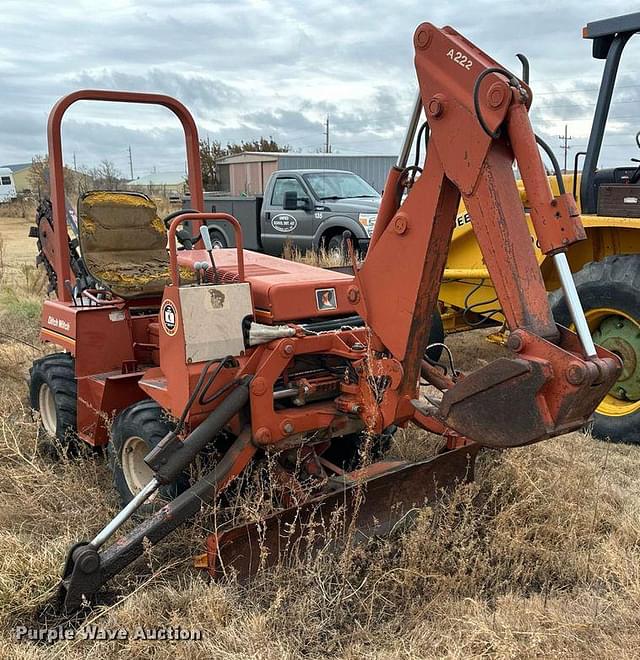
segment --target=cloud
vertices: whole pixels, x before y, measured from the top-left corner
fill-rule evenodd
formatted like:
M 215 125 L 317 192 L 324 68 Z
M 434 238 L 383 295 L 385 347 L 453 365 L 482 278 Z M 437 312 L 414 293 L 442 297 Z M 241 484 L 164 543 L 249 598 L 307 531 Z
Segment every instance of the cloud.
M 269 136 L 298 150 L 313 151 L 324 145 L 325 119 L 329 116 L 333 149 L 347 153 L 393 153 L 398 150 L 415 92 L 412 37 L 416 26 L 427 19 L 437 25 L 450 24 L 506 66 L 519 70 L 515 52 L 524 52 L 530 57 L 535 98 L 532 122 L 561 157 L 559 135 L 568 123 L 574 152 L 586 144 L 603 62 L 591 59 L 590 44 L 579 37 L 585 22 L 627 11 L 621 0 L 603 3 L 570 1 L 559 5 L 547 1 L 519 4 L 481 0 L 426 5 L 414 0 L 385 1 L 285 0 L 184 0 L 178 4 L 173 0 L 70 0 L 54 5 L 37 0 L 3 0 L 3 23 L 0 29 L 0 56 L 3 62 L 3 102 L 0 111 L 0 161 L 19 162 L 46 151 L 45 119 L 56 98 L 79 87 L 119 88 L 161 92 L 178 97 L 192 110 L 202 134 L 224 142 Z M 142 174 L 154 168 L 172 170 L 183 167 L 184 154 L 178 122 L 166 111 L 143 108 L 107 107 L 89 103 L 72 108 L 64 126 L 65 157 L 92 166 L 106 157 L 126 172 L 130 145 L 136 171 Z M 636 154 L 634 109 L 640 98 L 640 79 L 632 64 L 635 45 L 631 40 L 620 77 L 602 162 L 620 165 Z

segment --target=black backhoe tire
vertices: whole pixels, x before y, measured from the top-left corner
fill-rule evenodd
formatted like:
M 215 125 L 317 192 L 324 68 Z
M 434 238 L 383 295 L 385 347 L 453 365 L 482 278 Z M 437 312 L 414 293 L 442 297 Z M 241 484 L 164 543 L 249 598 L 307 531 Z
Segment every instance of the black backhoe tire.
M 116 416 L 111 429 L 110 441 L 107 447 L 108 462 L 113 476 L 113 483 L 123 506 L 129 503 L 140 490 L 153 476 L 153 471 L 144 464 L 143 458 L 152 449 L 175 427 L 166 416 L 162 408 L 155 401 L 148 399 L 136 403 L 123 410 Z M 153 510 L 158 499 L 165 500 L 173 499 L 189 487 L 188 475 L 183 474 L 173 483 L 161 487 L 141 510 L 143 512 Z
M 41 434 L 45 439 L 57 441 L 63 449 L 69 449 L 77 445 L 77 386 L 75 374 L 75 365 L 73 357 L 66 353 L 56 353 L 37 359 L 30 369 L 29 389 L 30 403 L 32 409 L 40 414 L 40 428 Z
M 602 343 L 604 347 L 615 352 L 615 328 L 611 334 L 612 318 L 619 317 L 624 333 L 631 332 L 633 338 L 637 326 L 637 343 L 640 348 L 640 255 L 611 255 L 598 262 L 587 263 L 574 277 L 579 296 L 596 343 Z M 628 403 L 609 394 L 596 410 L 592 430 L 594 437 L 615 442 L 640 444 L 640 402 L 634 397 Z M 570 328 L 572 321 L 561 289 L 550 294 L 550 303 L 556 322 Z M 638 371 L 625 381 L 621 378 L 612 389 L 636 385 L 640 389 L 637 376 L 640 372 L 640 350 L 638 356 Z M 636 361 L 634 354 L 627 364 Z M 633 348 L 632 342 L 624 345 Z M 603 334 L 603 328 L 607 328 L 607 334 Z

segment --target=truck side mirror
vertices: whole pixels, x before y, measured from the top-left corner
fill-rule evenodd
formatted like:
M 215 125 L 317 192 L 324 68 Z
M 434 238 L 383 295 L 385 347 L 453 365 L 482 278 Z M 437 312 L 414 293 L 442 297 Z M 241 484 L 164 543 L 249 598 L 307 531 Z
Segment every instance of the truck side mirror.
M 285 191 L 284 196 L 283 206 L 284 210 L 298 210 L 298 200 L 297 191 L 293 190 L 294 191 Z

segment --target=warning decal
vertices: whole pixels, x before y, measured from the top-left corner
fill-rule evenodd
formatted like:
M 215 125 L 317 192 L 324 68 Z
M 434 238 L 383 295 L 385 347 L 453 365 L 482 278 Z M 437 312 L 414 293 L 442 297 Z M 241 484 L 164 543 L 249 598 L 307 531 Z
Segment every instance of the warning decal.
M 172 301 L 165 301 L 162 305 L 160 314 L 163 330 L 170 336 L 176 335 L 177 330 L 177 313 L 175 305 Z

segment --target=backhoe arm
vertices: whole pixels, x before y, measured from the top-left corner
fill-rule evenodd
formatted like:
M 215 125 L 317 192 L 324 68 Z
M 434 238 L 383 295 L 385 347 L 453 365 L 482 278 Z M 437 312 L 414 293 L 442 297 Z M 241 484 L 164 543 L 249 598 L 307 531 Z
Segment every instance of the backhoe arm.
M 583 426 L 613 382 L 620 367 L 617 357 L 592 344 L 566 260 L 566 248 L 586 236 L 572 197 L 565 193 L 554 199 L 527 114 L 532 96 L 529 88 L 454 30 L 423 23 L 414 34 L 415 64 L 430 135 L 423 172 L 400 204 L 404 162 L 390 173 L 367 259 L 355 278 L 353 296 L 373 333 L 375 350 L 396 362 L 402 374 L 397 387 L 394 413 L 391 392 L 386 397 L 378 425 L 413 417 L 426 424 L 425 416 L 434 416 L 450 428 L 487 446 L 511 446 L 525 444 Z M 469 212 L 473 227 L 511 334 L 509 345 L 518 355 L 517 359 L 503 358 L 470 375 L 445 392 L 439 409 L 411 411 L 408 401 L 417 399 L 421 358 L 428 340 L 430 321 L 437 298 L 461 196 Z M 555 258 L 580 338 L 554 323 L 513 172 L 514 159 L 518 162 L 531 208 L 531 217 L 542 250 Z M 380 364 L 371 367 L 374 373 L 390 372 Z

